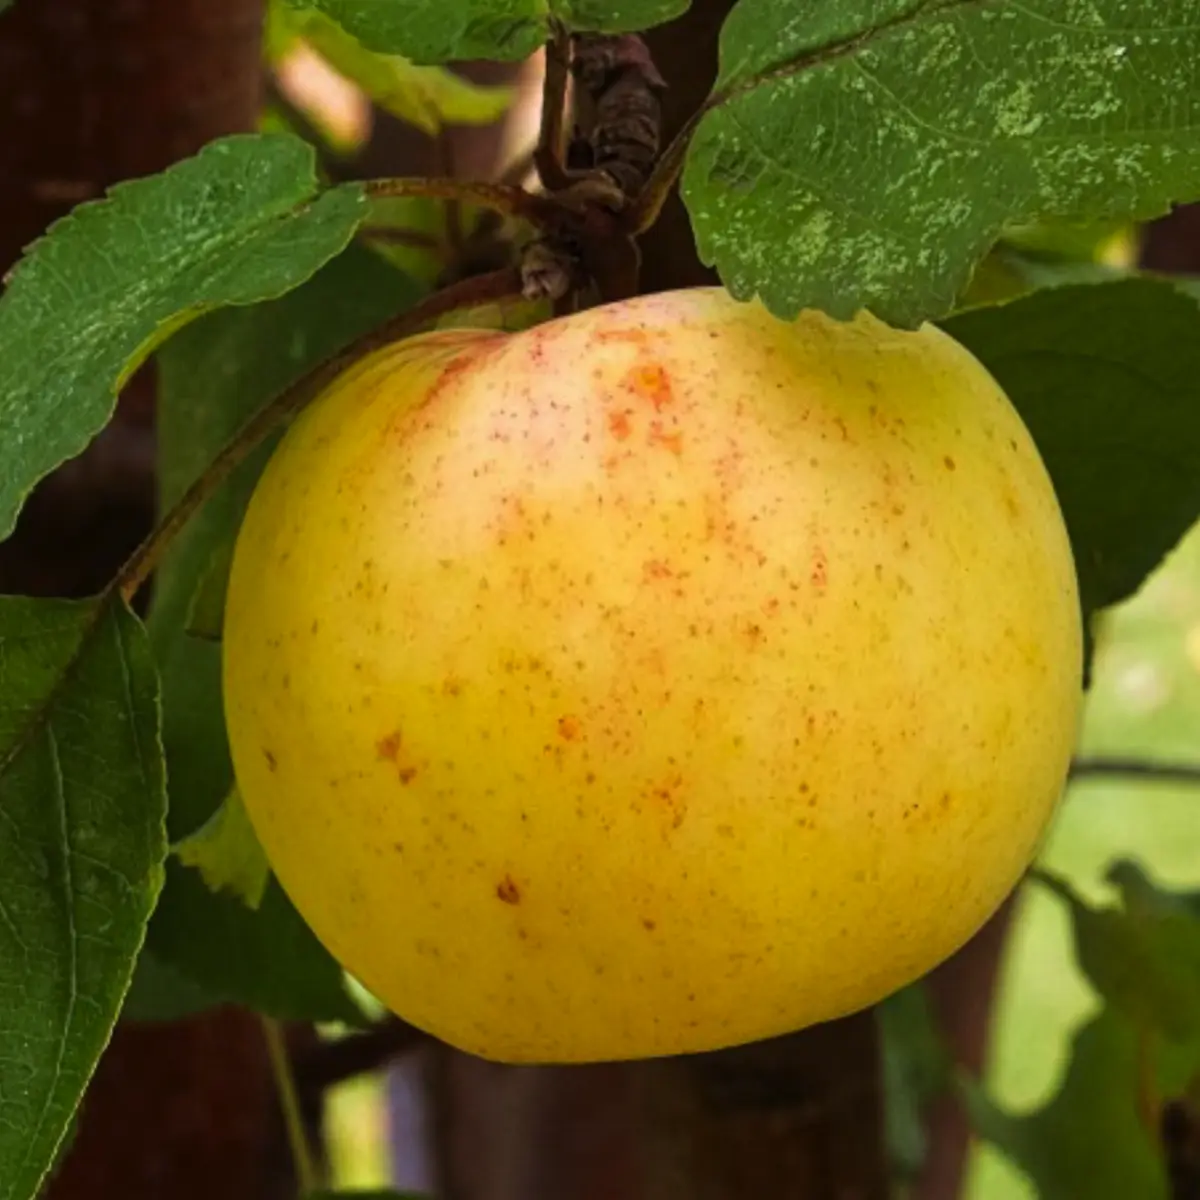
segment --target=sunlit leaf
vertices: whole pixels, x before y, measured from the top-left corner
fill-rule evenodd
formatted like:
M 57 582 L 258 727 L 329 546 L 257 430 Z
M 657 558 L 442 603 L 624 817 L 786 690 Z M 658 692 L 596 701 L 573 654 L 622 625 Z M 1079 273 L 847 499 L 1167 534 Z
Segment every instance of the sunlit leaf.
M 215 892 L 227 891 L 252 909 L 259 909 L 268 883 L 270 871 L 268 861 L 247 814 L 236 786 L 206 824 L 173 847 L 174 853 L 181 863 L 198 871 L 209 889 Z
M 781 317 L 812 305 L 844 318 L 865 306 L 898 325 L 946 314 L 986 250 L 1007 225 L 1049 215 L 1088 221 L 1145 218 L 1165 212 L 1170 202 L 1200 197 L 1200 144 L 1193 72 L 1200 49 L 1200 19 L 1194 11 L 1149 0 L 1098 0 L 1077 6 L 1054 0 L 1001 5 L 970 0 L 851 0 L 839 4 L 781 5 L 775 0 L 740 0 L 722 32 L 719 88 L 691 146 L 683 184 L 701 255 L 739 298 L 758 294 Z
M 247 135 L 216 142 L 162 174 L 116 186 L 106 199 L 85 205 L 54 225 L 17 266 L 0 303 L 0 427 L 4 435 L 4 469 L 0 474 L 0 537 L 8 536 L 26 494 L 43 475 L 82 449 L 110 418 L 121 382 L 169 334 L 204 311 L 224 305 L 246 304 L 284 294 L 344 248 L 367 208 L 358 186 L 348 185 L 318 195 L 312 147 L 286 135 Z

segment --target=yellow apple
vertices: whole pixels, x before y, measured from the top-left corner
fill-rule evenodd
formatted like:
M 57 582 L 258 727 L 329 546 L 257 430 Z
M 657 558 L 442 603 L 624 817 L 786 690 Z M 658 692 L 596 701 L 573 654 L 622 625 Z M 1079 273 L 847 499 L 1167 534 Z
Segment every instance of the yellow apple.
M 398 1015 L 463 1049 L 508 1062 L 618 1059 L 712 1049 L 797 1029 L 871 1004 L 949 956 L 996 908 L 1028 864 L 1064 784 L 1081 698 L 1081 623 L 1071 551 L 1052 487 L 1026 428 L 995 382 L 967 351 L 934 327 L 899 333 L 867 315 L 843 324 L 811 311 L 788 324 L 711 288 L 618 302 L 515 334 L 446 330 L 393 345 L 352 368 L 300 417 L 269 464 L 241 529 L 229 586 L 224 646 L 225 694 L 234 765 L 248 811 L 283 886 L 332 953 Z

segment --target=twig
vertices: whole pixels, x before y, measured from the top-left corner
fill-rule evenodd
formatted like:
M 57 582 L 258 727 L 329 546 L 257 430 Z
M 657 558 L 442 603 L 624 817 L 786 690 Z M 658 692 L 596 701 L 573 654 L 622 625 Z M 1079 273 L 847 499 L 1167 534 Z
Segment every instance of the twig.
M 500 183 L 476 182 L 445 178 L 401 177 L 364 181 L 362 185 L 368 197 L 378 199 L 412 197 L 442 199 L 472 204 L 524 220 L 544 230 L 557 232 L 570 218 L 570 213 L 551 197 L 532 193 L 518 186 Z
M 1125 777 L 1143 780 L 1147 782 L 1200 784 L 1200 764 L 1158 762 L 1130 757 L 1091 757 L 1074 759 L 1069 770 L 1069 779 L 1076 781 L 1080 780 Z
M 337 1040 L 317 1044 L 295 1062 L 294 1069 L 297 1081 L 301 1087 L 323 1090 L 344 1081 L 378 1069 L 393 1059 L 428 1041 L 429 1037 L 422 1031 L 392 1016 L 365 1032 L 351 1034 Z
M 262 1017 L 262 1027 L 294 1165 L 299 1194 L 304 1197 L 314 1193 L 321 1184 L 302 1115 L 290 1058 L 280 1024 L 272 1018 Z
M 631 207 L 623 214 L 626 227 L 632 235 L 637 236 L 647 232 L 656 222 L 668 197 L 678 182 L 693 137 L 703 117 L 711 106 L 706 105 L 691 117 L 660 156 L 649 178 Z
M 1065 902 L 1071 904 L 1075 902 L 1076 897 L 1069 883 L 1058 875 L 1039 866 L 1034 865 L 1028 868 L 1025 878 L 1030 881 L 1038 884 Z
M 423 301 L 372 330 L 286 388 L 249 419 L 209 464 L 204 473 L 192 484 L 123 567 L 107 590 L 118 592 L 128 602 L 153 571 L 168 546 L 196 511 L 265 438 L 352 364 L 373 351 L 418 331 L 423 325 L 456 310 L 521 295 L 521 276 L 515 266 L 457 282 L 427 297 Z
M 565 126 L 571 50 L 571 39 L 564 29 L 555 21 L 551 38 L 545 46 L 542 108 L 539 138 L 533 153 L 533 162 L 543 187 L 551 191 L 561 190 L 570 184 L 571 179 L 564 167 L 565 145 Z

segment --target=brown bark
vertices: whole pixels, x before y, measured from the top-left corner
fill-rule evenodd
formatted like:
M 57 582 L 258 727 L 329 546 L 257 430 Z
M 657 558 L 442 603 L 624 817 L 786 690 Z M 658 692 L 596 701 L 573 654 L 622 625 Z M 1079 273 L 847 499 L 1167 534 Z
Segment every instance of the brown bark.
M 281 1171 L 264 1151 L 264 1131 L 274 1112 L 274 1100 L 258 1023 L 230 1009 L 221 1013 L 170 1025 L 121 1028 L 101 1063 L 81 1111 L 77 1137 L 46 1195 L 46 1200 L 169 1200 L 284 1200 L 277 1183 Z
M 0 226 L 6 247 L 25 244 L 74 203 L 96 196 L 116 180 L 156 172 L 217 136 L 252 127 L 258 111 L 261 83 L 259 60 L 262 0 L 62 0 L 18 0 L 0 21 L 0 110 L 5 116 L 5 136 L 0 141 Z
M 252 128 L 259 108 L 262 0 L 22 0 L 0 18 L 0 112 L 5 132 L 0 141 L 0 274 L 17 259 L 22 249 L 79 201 L 95 198 L 116 181 L 158 171 L 219 135 Z M 87 452 L 34 493 L 16 536 L 0 548 L 0 589 L 45 594 L 77 594 L 99 588 L 144 532 L 153 505 L 151 423 L 154 389 L 147 371 L 125 393 L 118 419 Z
M 1174 274 L 1200 274 L 1200 205 L 1179 206 L 1169 215 L 1150 225 L 1144 236 L 1141 255 L 1141 265 L 1147 269 Z
M 19 0 L 0 22 L 0 273 L 52 220 L 121 179 L 159 170 L 219 135 L 252 128 L 258 111 L 262 0 Z M 278 1144 L 276 1109 L 256 1019 L 227 1011 L 168 1026 L 119 1028 L 93 1082 L 72 1148 L 46 1200 L 211 1200 L 271 1200 L 273 1182 L 286 1177 L 264 1148 Z M 153 378 L 145 371 L 127 389 L 113 424 L 88 451 L 37 488 L 12 539 L 0 546 L 0 591 L 45 595 L 81 595 L 98 589 L 148 528 L 153 516 Z
M 646 1200 L 885 1200 L 890 1188 L 883 1151 L 881 1096 L 875 1020 L 869 1011 L 797 1034 L 729 1051 L 638 1067 L 646 1122 L 641 1138 Z
M 996 991 L 1015 902 L 1012 897 L 965 947 L 926 978 L 934 1016 L 954 1064 L 978 1078 L 986 1063 Z M 954 1093 L 947 1092 L 934 1104 L 927 1118 L 928 1148 L 926 1162 L 913 1191 L 912 1200 L 955 1200 L 961 1193 L 971 1141 L 971 1131 L 965 1110 Z

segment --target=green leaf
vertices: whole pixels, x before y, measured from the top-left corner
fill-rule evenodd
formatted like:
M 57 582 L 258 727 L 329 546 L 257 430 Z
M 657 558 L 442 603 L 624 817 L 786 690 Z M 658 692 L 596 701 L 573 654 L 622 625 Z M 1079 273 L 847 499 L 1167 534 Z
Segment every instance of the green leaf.
M 1142 1028 L 1156 1030 L 1177 1041 L 1200 1040 L 1200 897 L 1184 894 L 1176 895 L 1156 889 L 1134 863 L 1123 859 L 1110 869 L 1109 879 L 1119 882 L 1124 907 L 1095 908 L 1087 904 L 1062 878 L 1041 870 L 1034 877 L 1068 905 L 1074 928 L 1076 953 L 1081 969 L 1102 997 Z
M 265 402 L 313 365 L 421 296 L 420 286 L 356 243 L 290 294 L 268 303 L 212 313 L 179 333 L 160 351 L 160 476 L 164 502 L 169 505 L 202 472 L 217 449 Z M 223 603 L 225 565 L 251 491 L 271 449 L 268 444 L 203 507 L 172 548 L 159 574 L 148 627 L 163 673 L 164 739 L 170 776 L 170 832 L 177 842 L 207 822 L 233 785 L 222 707 L 219 644 L 187 635 L 187 628 L 204 612 L 203 624 L 220 617 L 212 611 Z M 246 1003 L 279 1018 L 358 1019 L 358 1010 L 347 999 L 342 973 L 273 882 L 255 912 L 231 896 L 214 894 L 193 871 L 173 862 L 149 938 L 157 959 L 212 996 Z
M 556 19 L 576 31 L 623 32 L 638 31 L 679 16 L 688 6 L 688 0 L 286 0 L 293 8 L 324 12 L 371 51 L 403 55 L 418 63 L 440 63 L 467 59 L 518 60 L 528 56 L 549 38 L 550 22 Z
M 0 980 L 0 1200 L 26 1200 L 38 1191 L 117 1017 L 161 882 L 164 853 L 164 781 L 159 740 L 157 683 L 145 634 L 136 618 L 116 601 L 65 602 L 0 596 Z
M 209 889 L 215 892 L 228 891 L 251 909 L 259 908 L 268 883 L 270 872 L 268 861 L 251 823 L 238 790 L 235 786 L 212 817 L 199 829 L 174 847 L 174 854 L 183 865 L 197 869 Z
M 1200 305 L 1166 281 L 1126 279 L 1092 285 L 1073 285 L 1041 291 L 999 307 L 975 309 L 947 320 L 943 327 L 981 360 L 1013 401 L 1030 430 L 1054 482 L 1074 550 L 1083 607 L 1087 616 L 1130 595 L 1200 515 Z
M 314 151 L 304 141 L 285 135 L 247 135 L 219 141 L 160 175 L 117 185 L 104 200 L 84 205 L 53 226 L 18 265 L 0 302 L 0 425 L 5 431 L 5 458 L 0 477 L 0 538 L 9 535 L 25 496 L 40 477 L 82 450 L 110 418 L 119 386 L 137 365 L 173 331 L 206 310 L 225 305 L 250 303 L 287 293 L 343 248 L 368 209 L 359 187 L 350 184 L 318 195 Z
M 1200 54 L 1200 19 L 1156 0 L 1099 0 L 1080 6 L 1053 0 L 1006 4 L 976 0 L 851 0 L 840 4 L 780 5 L 777 0 L 740 0 L 722 32 L 719 88 L 690 148 L 682 185 L 701 254 L 738 298 L 759 294 L 773 312 L 787 318 L 808 305 L 847 318 L 863 306 L 904 327 L 946 314 L 990 244 L 1011 223 L 1054 215 L 1085 221 L 1156 216 L 1174 202 L 1200 196 L 1200 145 L 1190 108 L 1178 100 L 1193 93 L 1193 65 Z
M 359 85 L 377 105 L 402 120 L 434 135 L 447 123 L 482 125 L 497 121 L 510 105 L 513 93 L 511 88 L 475 84 L 441 67 L 417 65 L 402 56 L 373 53 L 324 14 L 310 10 L 293 16 L 294 28 L 333 68 Z
M 1142 1120 L 1148 1084 L 1160 1095 L 1179 1095 L 1200 1066 L 1200 1043 L 1149 1043 L 1135 1025 L 1110 1008 L 1083 1026 L 1073 1041 L 1071 1059 L 1061 1087 L 1048 1104 L 1030 1115 L 1014 1116 L 998 1108 L 977 1085 L 965 1084 L 967 1105 L 976 1131 L 1010 1157 L 1033 1181 L 1040 1200 L 1168 1200 L 1168 1188 L 1159 1150 Z
M 1066 260 L 1080 262 L 1099 262 L 1110 247 L 1125 240 L 1132 232 L 1128 222 L 1116 219 L 1087 223 L 1065 220 L 1041 220 L 1011 227 L 1005 231 L 1004 239 L 1006 243 L 1026 253 L 1050 260 Z
M 218 1003 L 216 999 L 172 967 L 161 962 L 149 948 L 144 947 L 139 957 L 121 1013 L 121 1020 L 144 1022 L 175 1021 L 204 1011 Z
M 169 860 L 165 887 L 147 934 L 147 944 L 159 962 L 172 968 L 215 1002 L 234 1002 L 281 1020 L 341 1021 L 356 1026 L 364 1024 L 364 1015 L 350 994 L 343 970 L 321 946 L 273 877 L 269 881 L 256 911 L 228 894 L 212 892 L 197 872 Z
M 972 308 L 1003 303 L 1043 288 L 1059 287 L 1069 284 L 1091 284 L 1109 282 L 1130 277 L 1134 272 L 1125 268 L 1111 266 L 1101 263 L 1049 257 L 1027 253 L 1003 240 L 995 246 L 976 268 L 971 281 L 956 303 L 957 313 Z
M 210 559 L 203 568 L 194 594 L 188 607 L 185 630 L 189 636 L 202 638 L 215 642 L 221 642 L 224 620 L 225 600 L 235 545 L 234 531 L 230 531 L 229 536 L 213 549 Z
M 924 1109 L 944 1090 L 951 1078 L 951 1057 L 939 1033 L 924 986 L 918 981 L 886 998 L 874 1009 L 880 1032 L 883 1083 L 885 1098 L 885 1132 L 889 1158 L 894 1171 L 905 1179 L 916 1178 L 928 1153 Z

